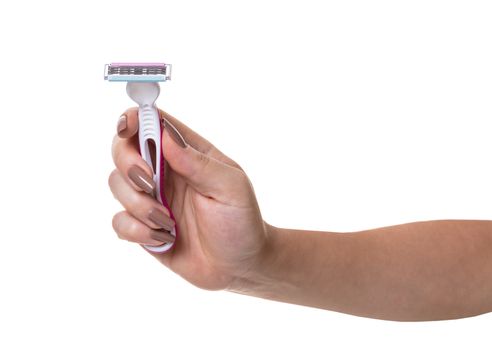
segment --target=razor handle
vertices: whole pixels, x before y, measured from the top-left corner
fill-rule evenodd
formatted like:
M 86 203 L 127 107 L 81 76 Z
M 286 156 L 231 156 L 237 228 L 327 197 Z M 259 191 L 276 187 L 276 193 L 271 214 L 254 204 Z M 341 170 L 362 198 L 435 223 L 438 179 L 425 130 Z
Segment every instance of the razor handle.
M 157 200 L 167 208 L 171 214 L 171 218 L 174 219 L 164 194 L 164 185 L 165 161 L 162 154 L 162 145 L 161 140 L 162 130 L 162 126 L 156 105 L 144 104 L 139 107 L 139 129 L 138 133 L 140 150 L 140 154 L 152 170 L 153 174 L 153 179 L 156 185 L 154 196 Z M 144 247 L 151 252 L 160 253 L 167 251 L 173 246 L 173 243 L 165 243 L 160 246 L 153 246 L 145 245 Z M 171 234 L 176 236 L 176 229 L 174 226 Z

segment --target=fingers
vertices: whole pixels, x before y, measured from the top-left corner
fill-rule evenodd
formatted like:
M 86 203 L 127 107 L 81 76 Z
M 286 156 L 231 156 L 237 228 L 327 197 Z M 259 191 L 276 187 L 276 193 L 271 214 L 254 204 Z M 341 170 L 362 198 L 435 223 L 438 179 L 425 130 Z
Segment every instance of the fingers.
M 173 236 L 163 231 L 154 230 L 141 222 L 127 212 L 123 211 L 116 214 L 113 218 L 112 225 L 119 238 L 124 239 L 128 241 L 146 245 L 159 246 L 165 243 L 173 241 Z
M 133 136 L 137 133 L 138 129 L 138 118 L 136 117 L 138 112 L 138 108 L 134 107 L 129 109 L 122 114 L 118 120 L 117 125 L 117 133 L 119 137 L 124 138 L 129 138 Z
M 117 124 L 117 134 L 113 139 L 112 150 L 112 154 L 115 165 L 122 173 L 126 175 L 128 181 L 134 189 L 150 193 L 154 192 L 156 185 L 152 179 L 152 170 L 142 158 L 138 149 L 138 140 L 135 136 L 138 130 L 138 109 L 135 107 L 127 110 L 119 117 Z
M 243 171 L 230 165 L 226 164 L 195 149 L 191 145 L 187 145 L 183 140 L 178 131 L 170 123 L 165 123 L 163 138 L 163 153 L 169 164 L 174 171 L 184 177 L 185 181 L 203 195 L 217 200 L 226 204 L 238 206 L 248 202 L 249 198 L 244 195 L 248 193 L 249 185 L 249 181 Z
M 125 175 L 127 180 L 134 189 L 150 193 L 154 192 L 156 185 L 152 179 L 152 170 L 142 158 L 138 150 L 138 139 L 135 137 L 138 130 L 138 108 L 128 108 L 119 119 L 117 125 L 118 134 L 113 139 L 112 153 L 115 165 Z M 161 115 L 173 121 L 179 128 L 178 135 L 182 132 L 187 138 L 186 142 L 199 151 L 226 164 L 240 169 L 239 165 L 224 155 L 209 142 L 179 121 L 163 111 L 159 111 Z
M 249 181 L 239 165 L 219 151 L 208 141 L 179 121 L 165 112 L 159 111 L 160 115 L 164 118 L 163 147 L 163 153 L 171 168 L 181 175 L 185 177 L 187 182 L 203 195 L 217 199 L 226 203 L 236 205 L 245 199 L 242 192 L 246 192 L 249 187 Z M 138 139 L 134 137 L 138 130 L 138 108 L 129 108 L 118 122 L 119 136 L 114 137 L 113 146 L 113 158 L 117 167 L 134 189 L 152 194 L 155 190 L 156 186 L 152 179 L 152 170 L 141 157 L 138 151 Z
M 240 168 L 238 164 L 218 150 L 214 145 L 177 119 L 165 112 L 159 109 L 159 112 L 161 119 L 166 119 L 176 128 L 186 141 L 190 145 L 197 150 L 225 163 L 235 167 Z M 122 138 L 128 138 L 136 134 L 138 130 L 138 108 L 133 107 L 126 110 L 122 115 L 126 116 L 122 119 L 120 118 L 117 125 L 117 131 L 121 127 L 126 124 L 127 128 L 117 134 Z
M 113 140 L 112 151 L 113 160 L 117 168 L 124 174 L 133 188 L 138 191 L 143 191 L 147 193 L 154 193 L 156 186 L 152 178 L 152 171 L 148 165 L 143 159 L 140 154 L 135 139 L 124 139 L 116 135 Z
M 119 170 L 114 170 L 109 177 L 109 185 L 112 192 L 115 197 L 131 215 L 152 229 L 159 229 L 169 231 L 171 231 L 175 224 L 169 215 L 169 211 L 155 199 L 148 195 L 134 190 L 125 179 Z

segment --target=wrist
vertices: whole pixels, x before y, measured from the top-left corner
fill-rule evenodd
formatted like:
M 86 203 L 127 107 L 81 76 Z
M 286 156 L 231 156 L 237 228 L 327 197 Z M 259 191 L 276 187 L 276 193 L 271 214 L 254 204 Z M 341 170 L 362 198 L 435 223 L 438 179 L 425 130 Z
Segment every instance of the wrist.
M 283 229 L 265 223 L 265 241 L 262 248 L 258 254 L 257 258 L 248 271 L 242 275 L 235 278 L 234 282 L 226 290 L 237 293 L 270 299 L 276 299 L 277 290 L 284 290 L 293 286 L 288 286 L 283 277 L 284 273 L 283 269 L 286 265 L 283 263 L 287 259 L 288 251 L 288 238 Z

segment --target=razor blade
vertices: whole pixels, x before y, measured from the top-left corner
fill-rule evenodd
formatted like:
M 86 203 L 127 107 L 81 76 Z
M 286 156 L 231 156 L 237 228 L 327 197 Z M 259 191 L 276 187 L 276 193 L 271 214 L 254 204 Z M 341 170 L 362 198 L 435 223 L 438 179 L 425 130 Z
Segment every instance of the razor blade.
M 104 75 L 104 79 L 113 82 L 164 82 L 171 79 L 171 65 L 163 63 L 111 63 L 105 65 Z

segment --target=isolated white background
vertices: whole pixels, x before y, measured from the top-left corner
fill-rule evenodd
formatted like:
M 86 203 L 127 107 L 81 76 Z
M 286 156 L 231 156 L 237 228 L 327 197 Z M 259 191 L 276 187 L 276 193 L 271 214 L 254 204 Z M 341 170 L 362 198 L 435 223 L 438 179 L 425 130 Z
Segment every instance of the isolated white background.
M 361 318 L 231 294 L 198 290 L 167 270 L 137 246 L 118 240 L 111 227 L 111 216 L 120 208 L 107 187 L 107 177 L 112 168 L 110 145 L 118 116 L 131 104 L 122 85 L 103 82 L 103 64 L 113 61 L 165 61 L 173 64 L 173 81 L 164 84 L 158 104 L 196 130 L 243 166 L 253 182 L 265 220 L 280 227 L 343 231 L 359 230 L 412 221 L 449 218 L 491 219 L 492 177 L 491 157 L 492 7 L 489 1 L 142 1 L 114 1 L 3 1 L 0 5 L 1 192 L 0 271 L 0 349 L 283 349 L 343 349 L 490 348 L 491 315 L 456 321 L 424 323 L 396 323 Z

